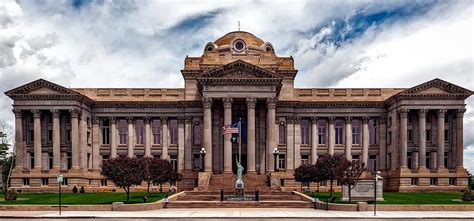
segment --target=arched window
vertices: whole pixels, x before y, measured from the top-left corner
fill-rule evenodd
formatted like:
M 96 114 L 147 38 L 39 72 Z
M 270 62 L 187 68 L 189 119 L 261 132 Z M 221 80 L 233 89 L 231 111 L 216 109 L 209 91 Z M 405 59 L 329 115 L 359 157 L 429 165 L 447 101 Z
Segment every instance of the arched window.
M 201 145 L 202 135 L 202 127 L 200 123 L 198 122 L 197 121 L 193 127 L 193 145 Z
M 286 128 L 283 122 L 282 121 L 279 125 L 279 144 L 286 144 Z

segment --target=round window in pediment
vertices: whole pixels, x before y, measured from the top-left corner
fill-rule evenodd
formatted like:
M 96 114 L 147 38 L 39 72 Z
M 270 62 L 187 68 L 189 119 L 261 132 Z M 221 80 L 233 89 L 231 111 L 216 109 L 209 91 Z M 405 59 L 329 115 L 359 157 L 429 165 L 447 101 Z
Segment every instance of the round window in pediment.
M 239 39 L 240 40 L 236 40 L 234 43 L 234 49 L 239 52 L 242 52 L 245 48 L 245 43 L 244 41 Z

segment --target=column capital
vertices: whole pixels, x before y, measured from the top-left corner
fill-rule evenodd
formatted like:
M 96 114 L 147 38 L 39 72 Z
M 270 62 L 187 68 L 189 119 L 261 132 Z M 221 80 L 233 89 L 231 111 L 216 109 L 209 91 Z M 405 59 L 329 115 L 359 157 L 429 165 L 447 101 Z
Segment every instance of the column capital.
M 316 116 L 312 117 L 311 118 L 311 123 L 313 124 L 317 124 L 318 120 L 318 117 L 314 117 Z
M 53 118 L 59 118 L 60 116 L 60 110 L 56 109 L 51 109 L 50 111 L 52 114 Z
M 146 117 L 143 117 L 144 121 L 145 124 L 149 124 L 151 119 L 152 118 L 148 116 L 144 116 Z
M 228 109 L 232 108 L 232 105 L 233 99 L 229 97 L 223 97 L 222 100 L 224 107 L 224 108 Z
M 74 118 L 78 118 L 80 113 L 80 110 L 75 108 L 74 109 L 70 109 L 69 112 L 71 113 L 71 117 Z
M 402 108 L 404 109 L 399 109 L 398 112 L 399 113 L 401 118 L 407 118 L 408 116 L 408 112 L 410 111 L 407 109 Z
M 93 124 L 99 124 L 99 117 L 98 117 L 94 115 L 94 117 L 93 115 L 91 119 L 92 123 Z
M 466 111 L 466 109 L 464 108 L 459 108 L 461 109 L 457 109 L 456 112 L 456 118 L 463 118 L 464 114 Z
M 439 118 L 444 118 L 447 111 L 446 109 L 440 109 L 437 111 L 438 117 Z
M 168 120 L 168 117 L 161 117 L 160 120 L 161 120 L 161 124 L 167 124 Z
M 293 116 L 287 116 L 286 119 L 286 124 L 293 124 L 294 123 L 294 119 Z
M 184 118 L 186 124 L 191 124 L 192 123 L 192 119 L 194 119 L 190 116 L 185 116 L 185 120 Z
M 110 116 L 109 119 L 110 123 L 112 124 L 116 124 L 116 117 L 114 116 Z
M 334 116 L 329 116 L 328 119 L 329 124 L 334 124 L 335 118 Z
M 419 118 L 426 118 L 426 115 L 428 111 L 427 109 L 420 109 L 418 113 L 419 114 Z
M 213 99 L 210 97 L 203 97 L 202 100 L 203 108 L 210 108 L 212 107 Z
M 14 114 L 15 118 L 22 118 L 22 115 L 23 111 L 19 109 L 12 109 L 12 111 Z
M 300 124 L 301 120 L 301 117 L 297 115 L 293 115 L 295 116 L 292 116 L 292 118 L 295 124 Z
M 129 124 L 133 123 L 134 119 L 134 117 L 128 116 L 127 118 L 126 116 L 127 121 Z
M 275 97 L 270 97 L 266 99 L 267 107 L 269 109 L 274 109 L 276 108 L 276 104 L 277 100 Z
M 182 116 L 178 116 L 177 119 L 178 124 L 182 124 L 185 123 L 185 118 Z
M 345 119 L 345 124 L 351 124 L 352 122 L 353 117 L 351 116 L 346 116 Z
M 383 115 L 379 117 L 380 124 L 387 124 L 387 117 L 384 115 Z
M 369 118 L 368 116 L 363 116 L 362 118 L 363 124 L 368 124 Z
M 34 118 L 40 118 L 41 115 L 41 111 L 37 109 L 36 109 L 32 110 L 32 111 Z
M 255 109 L 256 104 L 257 100 L 256 98 L 246 98 L 247 107 L 250 109 Z

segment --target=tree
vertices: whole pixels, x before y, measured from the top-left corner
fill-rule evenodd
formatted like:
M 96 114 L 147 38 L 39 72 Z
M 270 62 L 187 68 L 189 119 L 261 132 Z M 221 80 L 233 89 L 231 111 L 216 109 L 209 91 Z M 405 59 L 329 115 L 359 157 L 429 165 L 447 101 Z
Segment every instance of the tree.
M 154 179 L 153 175 L 155 175 L 151 172 L 153 172 L 152 168 L 156 167 L 158 164 L 158 159 L 156 159 L 152 157 L 143 157 L 145 158 L 141 158 L 144 168 L 142 175 L 142 180 L 146 182 L 147 184 L 147 196 L 149 193 L 150 185 L 153 181 Z
M 329 180 L 330 182 L 330 196 L 332 199 L 333 193 L 333 182 L 336 176 L 337 178 L 338 176 L 340 171 L 338 168 L 344 158 L 340 156 L 336 156 L 326 155 L 325 156 L 318 160 L 315 165 L 315 176 L 316 174 L 315 180 L 323 181 L 325 180 Z
M 303 183 L 308 183 L 308 186 L 310 186 L 310 183 L 315 180 L 315 165 L 309 164 L 303 164 L 296 168 L 294 172 L 294 176 L 296 181 L 301 183 L 301 191 L 303 191 Z
M 144 170 L 144 165 L 141 160 L 134 157 L 133 158 L 127 157 L 117 157 L 110 160 L 103 162 L 101 174 L 113 182 L 116 186 L 124 189 L 127 194 L 127 204 L 129 201 L 130 187 L 133 185 L 140 185 L 143 177 L 142 173 Z
M 2 190 L 4 194 L 5 200 L 7 197 L 7 190 L 9 189 L 10 179 L 14 163 L 15 157 L 15 144 L 13 139 L 14 133 L 13 127 L 8 124 L 4 121 L 0 121 L 0 169 L 1 173 L 0 177 L 2 185 Z M 11 150 L 10 147 L 14 147 Z
M 169 179 L 170 185 L 172 184 L 183 180 L 183 176 L 182 174 L 177 172 L 177 171 L 172 170 L 171 172 L 170 181 Z
M 347 159 L 343 159 L 343 162 L 338 166 L 339 172 L 338 170 L 339 177 L 338 179 L 341 185 L 345 185 L 348 187 L 349 201 L 350 204 L 351 200 L 351 193 L 352 189 L 356 186 L 359 180 L 359 178 L 362 174 L 364 172 L 364 168 L 365 164 L 363 162 L 356 160 L 358 161 L 348 161 Z
M 150 168 L 152 179 L 153 182 L 160 185 L 160 192 L 164 191 L 163 190 L 162 185 L 165 183 L 170 181 L 172 175 L 173 169 L 172 164 L 167 160 L 166 160 L 161 159 L 157 160 L 156 165 Z

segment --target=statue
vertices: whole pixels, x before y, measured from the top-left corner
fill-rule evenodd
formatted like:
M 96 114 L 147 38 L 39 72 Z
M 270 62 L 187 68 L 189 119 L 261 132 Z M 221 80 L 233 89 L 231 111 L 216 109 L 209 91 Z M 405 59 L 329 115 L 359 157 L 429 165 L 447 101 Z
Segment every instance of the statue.
M 236 185 L 236 189 L 242 189 L 244 188 L 244 184 L 242 179 L 242 175 L 244 168 L 241 164 L 241 163 L 236 156 L 237 175 Z

